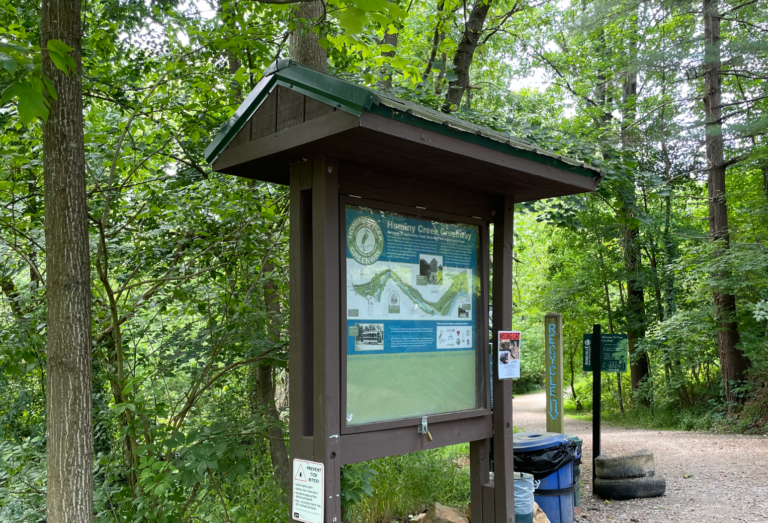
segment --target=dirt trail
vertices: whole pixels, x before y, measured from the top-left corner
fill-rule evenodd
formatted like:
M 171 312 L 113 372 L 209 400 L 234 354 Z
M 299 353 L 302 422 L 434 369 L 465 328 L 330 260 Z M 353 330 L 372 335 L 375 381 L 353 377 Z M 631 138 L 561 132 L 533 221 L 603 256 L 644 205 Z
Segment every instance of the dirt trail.
M 655 454 L 656 470 L 664 474 L 667 484 L 666 494 L 662 497 L 638 500 L 606 502 L 591 496 L 592 423 L 565 418 L 566 433 L 577 435 L 584 440 L 582 474 L 582 515 L 576 522 L 666 523 L 670 522 L 694 523 L 728 522 L 768 523 L 768 437 L 726 435 L 692 432 L 662 431 L 614 428 L 603 423 L 601 441 L 603 453 L 620 454 L 648 448 Z M 545 396 L 543 392 L 514 398 L 514 425 L 529 431 L 544 431 L 546 426 L 545 413 Z

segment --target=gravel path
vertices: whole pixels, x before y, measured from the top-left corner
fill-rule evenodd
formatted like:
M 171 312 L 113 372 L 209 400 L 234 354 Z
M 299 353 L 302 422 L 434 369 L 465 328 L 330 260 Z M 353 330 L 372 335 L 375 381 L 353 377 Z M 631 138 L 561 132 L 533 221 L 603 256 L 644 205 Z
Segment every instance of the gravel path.
M 666 523 L 671 522 L 694 523 L 729 522 L 768 523 L 768 437 L 724 435 L 694 432 L 660 431 L 618 428 L 603 424 L 601 441 L 602 452 L 615 455 L 645 449 L 654 452 L 657 471 L 664 474 L 667 484 L 666 494 L 662 497 L 627 501 L 606 502 L 592 495 L 591 483 L 592 437 L 592 423 L 565 418 L 566 433 L 577 435 L 584 440 L 583 449 L 581 515 L 576 522 Z M 546 426 L 544 392 L 516 397 L 514 401 L 514 425 L 529 431 L 544 431 Z

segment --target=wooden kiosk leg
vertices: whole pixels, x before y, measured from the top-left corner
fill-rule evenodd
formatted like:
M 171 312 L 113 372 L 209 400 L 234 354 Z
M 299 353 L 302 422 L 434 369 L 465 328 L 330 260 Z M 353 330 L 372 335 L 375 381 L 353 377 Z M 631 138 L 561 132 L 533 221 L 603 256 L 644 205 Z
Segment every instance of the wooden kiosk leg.
M 494 441 L 494 492 L 495 520 L 484 518 L 484 523 L 514 523 L 514 484 L 512 386 L 512 380 L 498 380 L 497 370 L 493 375 L 494 385 L 493 391 L 494 397 L 493 425 Z M 498 361 L 498 331 L 511 330 L 512 316 L 512 269 L 514 200 L 510 196 L 495 200 L 493 258 L 493 354 L 494 361 Z
M 483 497 L 483 486 L 489 482 L 489 462 L 490 440 L 484 439 L 470 442 L 470 487 L 472 514 L 472 523 L 492 523 L 495 519 L 487 517 L 483 509 L 484 502 Z
M 340 472 L 340 387 L 339 374 L 340 341 L 339 246 L 338 164 L 334 158 L 317 157 L 309 161 L 293 164 L 291 171 L 291 304 L 298 304 L 291 311 L 290 389 L 292 414 L 291 419 L 291 463 L 297 458 L 324 463 L 324 522 L 329 523 L 341 523 Z
M 314 324 L 313 328 L 314 348 L 314 460 L 325 464 L 325 523 L 341 523 L 340 474 L 340 368 L 340 313 L 339 220 L 338 165 L 334 158 L 316 157 L 313 161 L 312 225 L 313 233 L 313 298 Z

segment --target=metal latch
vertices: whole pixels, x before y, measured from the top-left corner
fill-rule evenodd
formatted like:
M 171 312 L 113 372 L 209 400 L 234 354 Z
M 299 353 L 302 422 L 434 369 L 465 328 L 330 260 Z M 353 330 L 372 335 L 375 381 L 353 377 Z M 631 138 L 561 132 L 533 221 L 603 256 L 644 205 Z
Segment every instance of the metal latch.
M 421 421 L 421 425 L 417 428 L 418 434 L 423 434 L 428 442 L 432 442 L 433 438 L 431 434 L 428 429 L 427 416 L 423 416 Z

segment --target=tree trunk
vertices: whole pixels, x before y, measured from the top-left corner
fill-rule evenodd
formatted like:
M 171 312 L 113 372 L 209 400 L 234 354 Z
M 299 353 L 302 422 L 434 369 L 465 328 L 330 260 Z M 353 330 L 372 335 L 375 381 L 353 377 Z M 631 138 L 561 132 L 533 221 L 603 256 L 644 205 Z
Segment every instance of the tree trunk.
M 291 480 L 288 453 L 286 446 L 283 425 L 276 406 L 274 378 L 274 366 L 270 363 L 262 362 L 256 366 L 255 378 L 256 392 L 259 409 L 268 424 L 268 441 L 275 479 L 290 499 Z M 280 322 L 281 310 L 278 293 L 274 280 L 274 276 L 269 276 L 264 285 L 264 301 L 270 318 L 269 323 L 269 333 L 273 343 L 277 345 L 280 341 Z M 264 267 L 264 273 L 269 274 L 274 272 L 275 268 L 273 263 L 269 262 Z
M 664 221 L 663 238 L 666 267 L 664 273 L 664 282 L 666 317 L 672 317 L 676 312 L 676 287 L 674 271 L 669 268 L 672 263 L 677 260 L 676 245 L 672 236 L 671 229 L 671 193 L 664 197 L 665 216 Z M 669 183 L 671 176 L 671 161 L 666 136 L 662 140 L 661 146 L 664 163 L 664 179 Z
M 768 161 L 763 161 L 761 165 L 761 169 L 763 177 L 763 181 L 764 187 L 763 187 L 766 198 L 768 198 Z
M 386 89 L 391 89 L 393 85 L 392 80 L 392 70 L 391 66 L 382 67 L 383 84 Z M 385 30 L 383 41 L 384 44 L 397 48 L 398 44 L 399 33 L 390 34 Z M 383 52 L 380 54 L 384 57 L 392 58 L 396 55 L 396 51 L 389 51 Z
M 647 353 L 635 358 L 636 346 L 636 341 L 644 336 L 645 326 L 645 308 L 643 283 L 641 277 L 641 257 L 638 242 L 638 232 L 637 227 L 630 224 L 623 225 L 624 234 L 625 266 L 627 271 L 627 329 L 629 350 L 631 361 L 630 365 L 632 389 L 637 390 L 642 382 L 649 374 L 649 361 Z M 649 401 L 646 398 L 643 403 L 648 405 Z
M 303 66 L 322 72 L 327 72 L 327 51 L 320 46 L 319 41 L 320 36 L 315 30 L 314 24 L 323 16 L 325 11 L 322 0 L 300 3 L 295 7 L 297 16 L 306 21 L 307 25 L 299 24 L 291 33 L 289 39 L 290 55 L 292 60 Z
M 715 256 L 723 256 L 729 249 L 729 236 L 726 194 L 726 169 L 724 157 L 724 144 L 721 121 L 722 113 L 722 100 L 720 52 L 720 24 L 718 0 L 703 0 L 705 48 L 704 57 L 704 73 L 705 87 L 704 91 L 705 125 L 705 144 L 708 166 L 709 225 L 711 238 L 717 243 Z M 737 399 L 732 391 L 732 383 L 744 380 L 750 363 L 744 353 L 735 346 L 740 342 L 736 314 L 735 295 L 715 290 L 713 297 L 718 331 L 717 336 L 723 384 L 729 409 Z M 715 276 L 721 280 L 727 279 L 729 274 L 721 273 Z
M 444 37 L 444 33 L 441 27 L 443 23 L 442 14 L 444 7 L 444 1 L 439 1 L 437 5 L 437 22 L 435 27 L 430 55 L 427 60 L 427 64 L 424 72 L 422 75 L 422 79 L 426 82 L 433 68 L 433 65 L 437 55 L 438 48 Z M 445 64 L 443 63 L 442 71 L 445 69 Z
M 46 410 L 47 432 L 47 522 L 52 523 L 88 523 L 93 519 L 93 485 L 92 366 L 91 301 L 88 218 L 83 127 L 80 3 L 63 0 L 43 0 L 41 14 L 42 70 L 55 87 L 59 99 L 50 99 L 50 114 L 43 126 L 43 154 L 47 285 L 47 399 Z M 71 47 L 77 70 L 67 74 L 55 67 L 46 50 L 47 43 L 53 39 L 60 40 Z
M 466 23 L 464 32 L 455 54 L 453 62 L 454 72 L 457 76 L 456 80 L 450 82 L 443 108 L 443 112 L 451 112 L 459 106 L 464 93 L 469 88 L 469 74 L 475 51 L 477 49 L 487 16 L 493 0 L 475 0 L 472 10 Z
M 574 362 L 576 351 L 574 350 L 570 355 L 569 361 L 570 369 L 570 382 L 571 392 L 575 402 L 577 411 L 581 411 L 583 407 L 581 402 L 575 390 L 575 373 Z

